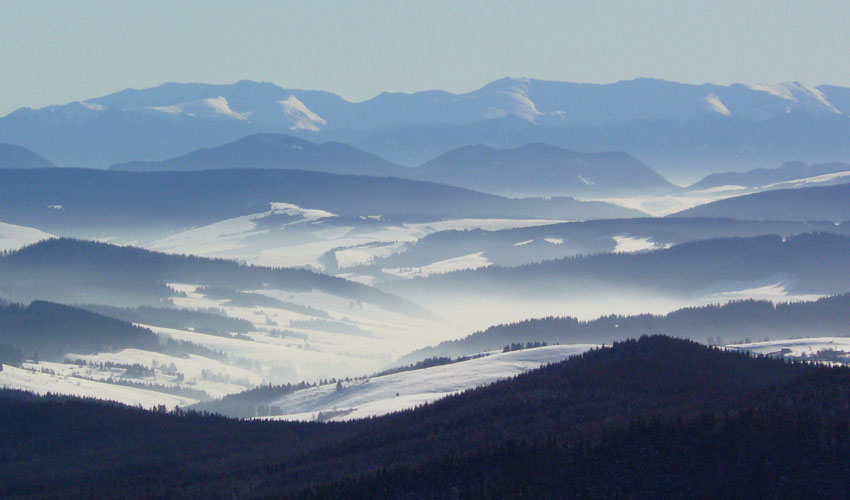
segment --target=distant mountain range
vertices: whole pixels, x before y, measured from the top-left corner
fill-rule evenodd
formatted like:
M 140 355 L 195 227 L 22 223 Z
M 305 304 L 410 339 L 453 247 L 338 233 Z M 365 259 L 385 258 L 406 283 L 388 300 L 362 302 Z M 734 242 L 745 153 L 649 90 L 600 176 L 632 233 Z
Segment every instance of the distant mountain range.
M 296 133 L 318 142 L 333 140 L 345 142 L 396 163 L 414 166 L 456 148 L 476 144 L 509 149 L 540 141 L 575 151 L 625 151 L 653 165 L 667 177 L 691 178 L 718 171 L 766 166 L 795 158 L 812 162 L 850 160 L 850 88 L 823 85 L 815 88 L 798 83 L 774 85 L 692 85 L 645 78 L 608 84 L 588 84 L 505 78 L 463 95 L 431 90 L 412 94 L 385 93 L 357 104 L 327 92 L 281 88 L 273 84 L 244 81 L 229 85 L 170 83 L 144 90 L 130 89 L 99 98 L 36 110 L 22 108 L 0 119 L 0 141 L 22 145 L 63 166 L 105 167 L 118 162 L 160 160 L 232 141 L 257 132 Z
M 812 187 L 772 190 L 719 200 L 673 214 L 671 217 L 727 217 L 756 220 L 815 221 L 824 221 L 841 222 L 850 220 L 850 183 L 832 186 Z
M 51 168 L 57 166 L 48 160 L 23 147 L 10 144 L 0 144 L 0 168 Z
M 343 143 L 329 141 L 318 145 L 304 139 L 282 134 L 255 134 L 218 147 L 201 149 L 176 158 L 153 162 L 134 162 L 112 165 L 111 170 L 136 171 L 186 171 L 237 168 L 298 169 L 345 174 L 387 176 L 435 182 L 509 196 L 591 196 L 602 197 L 653 193 L 670 191 L 676 188 L 645 164 L 625 153 L 598 153 L 584 154 L 543 144 L 531 144 L 515 149 L 498 149 L 480 145 L 463 147 L 449 152 L 416 168 L 403 167 Z

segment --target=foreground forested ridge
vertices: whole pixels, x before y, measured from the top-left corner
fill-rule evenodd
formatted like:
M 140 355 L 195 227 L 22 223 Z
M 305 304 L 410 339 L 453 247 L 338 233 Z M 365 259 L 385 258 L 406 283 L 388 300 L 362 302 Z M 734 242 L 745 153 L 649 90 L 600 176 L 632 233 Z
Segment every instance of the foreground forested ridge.
M 166 415 L 78 400 L 38 399 L 5 391 L 0 399 L 1 421 L 9 423 L 0 437 L 0 493 L 3 497 L 359 498 L 765 498 L 841 498 L 850 493 L 850 475 L 846 474 L 850 445 L 845 438 L 850 417 L 850 371 L 725 352 L 685 341 L 655 336 L 624 342 L 414 410 L 376 419 L 337 424 L 243 422 L 214 417 Z

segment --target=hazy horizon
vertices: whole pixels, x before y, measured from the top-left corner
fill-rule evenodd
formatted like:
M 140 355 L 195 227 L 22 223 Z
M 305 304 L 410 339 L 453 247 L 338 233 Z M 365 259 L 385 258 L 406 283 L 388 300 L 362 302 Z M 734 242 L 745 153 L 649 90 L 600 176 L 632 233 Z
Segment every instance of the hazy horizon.
M 850 86 L 850 69 L 837 63 L 850 47 L 850 34 L 842 24 L 850 15 L 850 3 L 827 1 L 815 8 L 796 0 L 750 2 L 743 6 L 731 1 L 701 1 L 684 4 L 656 0 L 635 5 L 624 1 L 614 4 L 546 1 L 523 6 L 514 3 L 372 2 L 367 6 L 345 2 L 250 4 L 146 2 L 142 4 L 119 2 L 4 2 L 4 15 L 0 22 L 0 42 L 9 49 L 0 54 L 0 69 L 7 77 L 0 81 L 0 116 L 22 107 L 36 108 L 95 97 L 128 88 L 148 88 L 168 81 L 222 83 L 243 80 L 270 81 L 287 88 L 328 90 L 356 103 L 384 92 L 415 92 L 434 88 L 460 94 L 510 74 L 547 80 L 601 83 L 645 77 L 688 83 L 778 83 L 787 81 Z

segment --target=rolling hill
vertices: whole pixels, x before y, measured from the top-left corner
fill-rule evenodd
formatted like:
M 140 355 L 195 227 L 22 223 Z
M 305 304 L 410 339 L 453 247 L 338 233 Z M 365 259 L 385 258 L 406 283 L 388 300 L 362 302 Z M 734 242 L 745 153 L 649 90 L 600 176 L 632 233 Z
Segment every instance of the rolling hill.
M 386 216 L 429 217 L 433 219 L 465 217 L 542 218 L 561 220 L 634 216 L 641 212 L 599 202 L 580 202 L 570 198 L 511 199 L 438 184 L 401 179 L 342 175 L 294 170 L 233 169 L 186 172 L 127 172 L 86 169 L 0 169 L 0 221 L 35 228 L 58 235 L 103 238 L 125 236 L 128 241 L 138 241 L 236 217 L 267 212 L 273 203 L 291 204 L 310 209 L 319 209 L 343 216 Z
M 317 145 L 309 141 L 295 137 L 279 134 L 255 134 L 221 146 L 201 149 L 176 158 L 153 162 L 135 162 L 113 165 L 112 170 L 145 172 L 156 171 L 184 171 L 239 168 L 270 169 L 290 169 L 326 172 L 342 174 L 405 177 L 409 169 L 395 165 L 383 159 L 339 142 L 329 142 Z
M 726 217 L 756 220 L 823 221 L 841 222 L 850 220 L 850 184 L 840 184 L 842 185 L 785 189 L 755 193 L 716 201 L 679 212 L 669 217 Z
M 658 193 L 673 190 L 675 187 L 642 162 L 625 153 L 580 153 L 537 143 L 513 149 L 497 149 L 481 145 L 464 147 L 444 154 L 414 169 L 411 175 L 415 178 L 510 196 L 562 196 L 608 197 Z
M 13 168 L 52 168 L 57 167 L 52 162 L 25 148 L 11 144 L 4 144 L 0 143 L 0 169 Z

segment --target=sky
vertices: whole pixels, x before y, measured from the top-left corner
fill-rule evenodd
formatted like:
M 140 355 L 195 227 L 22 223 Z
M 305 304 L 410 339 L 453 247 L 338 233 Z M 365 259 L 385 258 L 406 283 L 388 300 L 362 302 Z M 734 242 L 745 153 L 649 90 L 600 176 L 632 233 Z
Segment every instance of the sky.
M 147 88 L 167 81 L 225 83 L 246 79 L 270 81 L 284 87 L 329 90 L 356 102 L 386 91 L 412 92 L 432 88 L 464 93 L 504 76 L 601 83 L 640 77 L 653 77 L 690 83 L 779 82 L 795 80 L 815 85 L 826 83 L 850 87 L 850 28 L 850 3 L 846 0 L 605 0 L 471 1 L 414 0 L 368 1 L 351 0 L 253 1 L 0 0 L 0 116 L 20 107 L 40 107 L 100 96 L 126 88 Z

